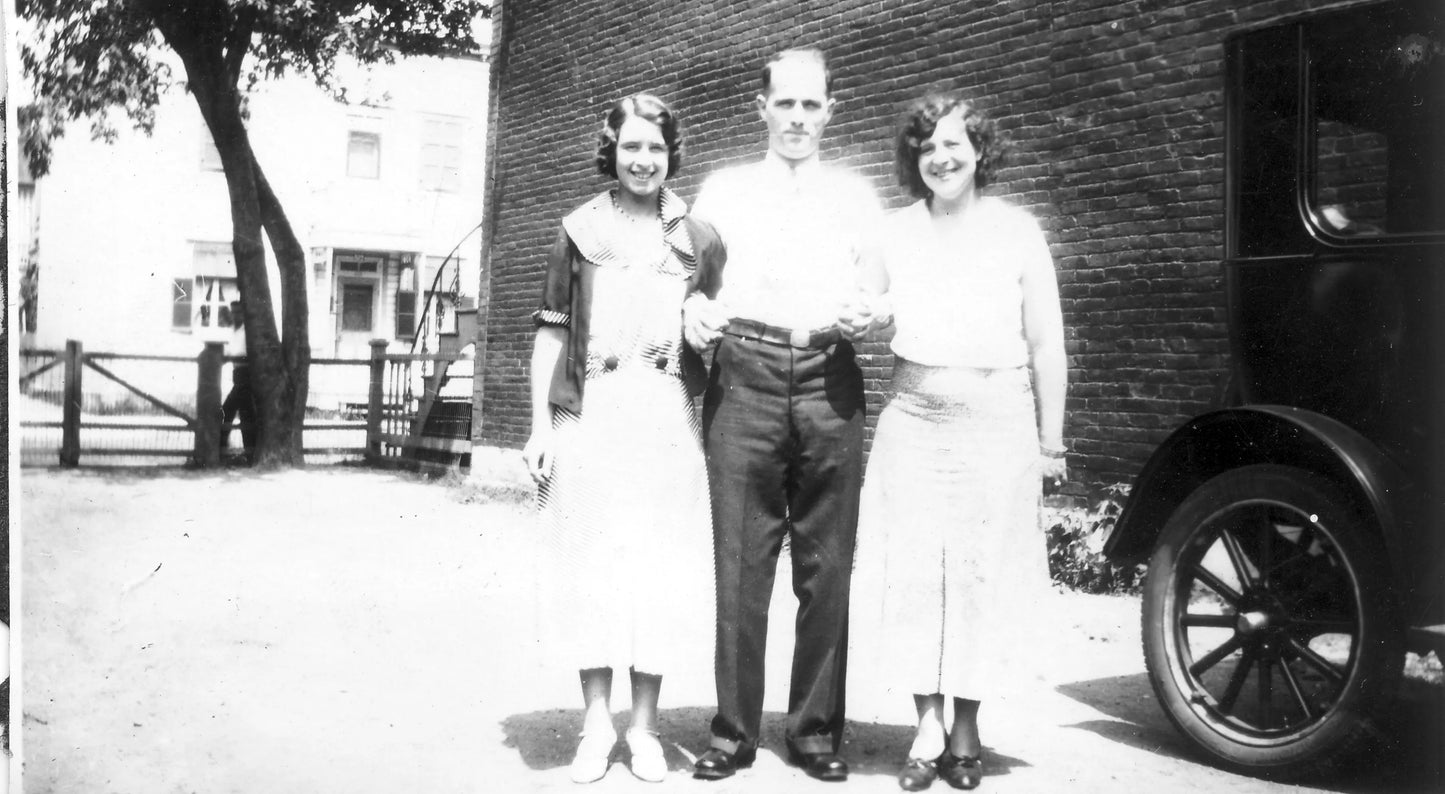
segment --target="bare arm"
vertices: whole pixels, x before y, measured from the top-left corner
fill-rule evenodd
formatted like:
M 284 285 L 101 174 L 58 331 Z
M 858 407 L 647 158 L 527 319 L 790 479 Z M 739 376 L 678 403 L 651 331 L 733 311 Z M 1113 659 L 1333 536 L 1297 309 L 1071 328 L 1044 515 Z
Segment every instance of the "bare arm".
M 728 311 L 721 301 L 717 300 L 722 281 L 722 267 L 726 260 L 726 240 L 717 221 L 721 203 L 726 203 L 718 197 L 719 188 L 715 179 L 708 178 L 692 208 L 693 215 L 707 224 L 716 240 L 708 248 L 707 258 L 715 258 L 714 262 L 700 263 L 697 285 L 690 284 L 687 297 L 682 306 L 683 339 L 696 351 L 702 353 L 718 341 L 729 323 Z
M 550 401 L 551 378 L 564 349 L 567 331 L 557 326 L 543 325 L 537 329 L 530 365 L 530 376 L 532 419 L 532 432 L 523 450 L 523 454 L 529 473 L 535 482 L 541 483 L 549 477 L 552 464 L 552 423 Z
M 857 268 L 858 297 L 840 308 L 838 327 L 846 336 L 856 341 L 866 336 L 871 330 L 885 328 L 892 323 L 892 311 L 886 296 L 889 284 L 883 251 L 882 236 L 886 218 L 871 190 L 865 189 L 858 201 L 867 208 L 859 222 L 860 235 Z
M 1063 430 L 1067 384 L 1067 358 L 1065 354 L 1062 314 L 1055 270 L 1046 245 L 1040 237 L 1038 254 L 1029 256 L 1023 272 L 1023 320 L 1035 390 L 1035 397 L 1041 447 L 1057 450 L 1063 450 Z M 1062 458 L 1052 472 L 1046 472 L 1062 481 L 1063 475 Z

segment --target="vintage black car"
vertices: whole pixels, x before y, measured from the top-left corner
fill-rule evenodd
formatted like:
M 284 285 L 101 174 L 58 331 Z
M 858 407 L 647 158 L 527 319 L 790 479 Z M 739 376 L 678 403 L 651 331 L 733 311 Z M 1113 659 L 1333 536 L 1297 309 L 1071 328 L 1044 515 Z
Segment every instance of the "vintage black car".
M 1224 267 L 1231 340 L 1230 382 L 1224 406 L 1190 420 L 1162 443 L 1139 475 L 1104 552 L 1115 562 L 1148 562 L 1143 605 L 1143 647 L 1154 691 L 1171 720 L 1192 743 L 1224 767 L 1282 778 L 1314 771 L 1367 745 L 1393 704 L 1407 650 L 1445 652 L 1445 333 L 1445 41 L 1441 24 L 1445 3 L 1409 1 L 1348 7 L 1235 34 L 1226 43 L 1226 230 Z

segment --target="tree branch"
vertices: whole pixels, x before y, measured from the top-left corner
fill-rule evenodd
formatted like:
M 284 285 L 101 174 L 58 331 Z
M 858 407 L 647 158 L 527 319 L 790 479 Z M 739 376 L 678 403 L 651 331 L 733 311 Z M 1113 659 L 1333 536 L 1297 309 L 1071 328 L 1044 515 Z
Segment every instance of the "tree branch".
M 309 351 L 309 335 L 304 301 L 292 300 L 291 295 L 305 295 L 307 274 L 305 253 L 281 205 L 259 163 L 252 158 L 253 170 L 262 225 L 276 257 L 282 288 L 282 344 L 289 358 L 299 351 Z
M 225 43 L 224 60 L 225 76 L 230 86 L 238 85 L 244 59 L 249 52 L 251 38 L 255 28 L 256 13 L 253 7 L 246 7 L 238 12 L 234 23 Z

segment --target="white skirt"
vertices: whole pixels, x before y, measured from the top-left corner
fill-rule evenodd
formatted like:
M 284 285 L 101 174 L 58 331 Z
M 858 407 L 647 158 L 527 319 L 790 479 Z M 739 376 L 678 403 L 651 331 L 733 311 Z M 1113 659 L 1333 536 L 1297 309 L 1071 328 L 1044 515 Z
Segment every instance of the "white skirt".
M 545 571 L 540 575 L 544 656 L 564 670 L 611 667 L 655 674 L 711 675 L 715 611 L 712 556 L 712 533 L 705 467 L 695 409 L 679 378 L 656 370 L 626 367 L 586 381 L 582 414 L 554 410 L 555 447 L 552 472 L 539 497 Z
M 1039 527 L 1041 488 L 1034 401 L 1028 371 L 928 367 L 899 359 L 895 365 L 893 398 L 880 415 L 863 485 L 851 612 L 850 687 L 868 689 L 899 706 L 899 714 L 914 715 L 910 694 L 941 694 L 978 700 L 991 699 L 1028 684 L 1025 661 L 1037 631 L 1019 616 L 1035 615 L 1049 592 L 1046 541 Z

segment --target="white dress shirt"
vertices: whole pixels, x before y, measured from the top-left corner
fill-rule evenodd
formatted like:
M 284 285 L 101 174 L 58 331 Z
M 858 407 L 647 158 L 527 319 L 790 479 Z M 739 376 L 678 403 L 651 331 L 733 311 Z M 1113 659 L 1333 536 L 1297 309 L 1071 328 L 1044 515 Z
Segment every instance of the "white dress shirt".
M 727 249 L 728 257 L 718 298 L 731 318 L 752 320 L 796 330 L 814 330 L 834 326 L 844 305 L 859 294 L 859 263 L 864 254 L 878 247 L 874 241 L 882 226 L 883 213 L 869 182 L 848 170 L 809 160 L 794 167 L 771 151 L 762 162 L 718 171 L 707 179 L 692 211 L 717 229 Z

